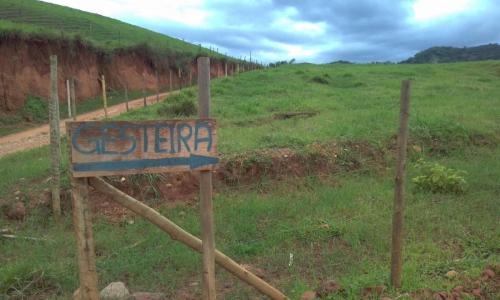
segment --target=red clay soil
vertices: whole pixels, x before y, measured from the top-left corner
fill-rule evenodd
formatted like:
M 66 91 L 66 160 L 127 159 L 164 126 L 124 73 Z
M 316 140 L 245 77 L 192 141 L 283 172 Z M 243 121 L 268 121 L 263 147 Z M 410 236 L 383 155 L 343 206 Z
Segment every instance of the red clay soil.
M 19 151 L 26 150 L 49 144 L 49 124 L 44 124 L 46 125 L 2 137 L 0 137 L 0 157 Z M 104 118 L 104 110 L 98 110 L 87 113 L 77 116 L 77 121 L 99 120 Z M 108 116 L 116 116 L 126 111 L 126 105 L 124 103 L 108 107 Z M 129 101 L 129 108 L 132 109 L 143 107 L 144 103 L 143 98 Z M 65 135 L 65 125 L 66 121 L 71 121 L 71 119 L 61 120 L 60 125 L 61 135 Z M 146 98 L 148 104 L 156 103 L 156 95 L 154 95 Z M 167 93 L 160 94 L 160 99 L 164 99 L 169 94 Z

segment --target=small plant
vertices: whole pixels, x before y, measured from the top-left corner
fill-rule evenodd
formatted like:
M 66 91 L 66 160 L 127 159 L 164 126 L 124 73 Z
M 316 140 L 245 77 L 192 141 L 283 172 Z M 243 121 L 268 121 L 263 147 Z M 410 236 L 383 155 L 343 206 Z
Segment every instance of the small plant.
M 328 78 L 324 78 L 327 76 L 316 76 L 311 79 L 311 81 L 312 81 L 316 83 L 323 84 L 329 84 L 329 82 Z
M 29 96 L 25 104 L 22 109 L 21 114 L 27 121 L 34 122 L 43 122 L 48 120 L 48 104 L 41 99 L 37 97 Z
M 466 172 L 449 168 L 438 163 L 432 163 L 419 160 L 417 167 L 419 170 L 421 175 L 416 176 L 412 180 L 418 190 L 428 191 L 434 193 L 455 193 L 460 194 L 465 192 L 467 185 L 466 179 L 465 178 Z
M 172 97 L 162 106 L 157 111 L 159 115 L 167 117 L 186 117 L 194 115 L 197 113 L 197 107 L 192 97 L 193 92 L 187 92 Z

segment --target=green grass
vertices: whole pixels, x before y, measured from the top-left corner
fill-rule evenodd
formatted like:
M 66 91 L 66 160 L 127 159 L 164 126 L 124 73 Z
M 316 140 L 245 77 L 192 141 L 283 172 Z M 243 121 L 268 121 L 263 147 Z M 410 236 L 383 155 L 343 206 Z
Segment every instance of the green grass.
M 305 290 L 314 289 L 324 279 L 336 279 L 346 292 L 327 299 L 358 299 L 360 288 L 389 283 L 390 240 L 394 173 L 391 137 L 397 132 L 400 84 L 402 79 L 413 78 L 411 105 L 410 138 L 412 145 L 422 147 L 423 152 L 413 151 L 409 154 L 406 196 L 406 240 L 402 292 L 387 291 L 393 297 L 425 287 L 441 291 L 464 283 L 459 279 L 448 279 L 443 275 L 453 269 L 465 277 L 477 278 L 486 265 L 500 263 L 500 237 L 498 197 L 500 190 L 500 149 L 497 144 L 500 134 L 500 88 L 496 83 L 500 76 L 500 62 L 481 62 L 437 65 L 295 65 L 247 73 L 215 80 L 212 85 L 212 111 L 219 124 L 219 150 L 224 155 L 246 152 L 256 156 L 255 150 L 282 147 L 296 148 L 299 152 L 313 142 L 366 140 L 385 152 L 386 162 L 376 166 L 366 164 L 356 171 L 275 181 L 263 178 L 250 185 L 219 186 L 215 195 L 216 246 L 239 262 L 263 269 L 269 281 L 277 286 L 293 299 L 298 299 Z M 134 216 L 115 223 L 97 215 L 94 229 L 101 289 L 111 281 L 122 280 L 134 291 L 161 291 L 175 299 L 179 289 L 200 292 L 200 256 L 171 240 L 152 225 Z M 44 237 L 47 241 L 0 240 L 0 294 L 24 289 L 23 295 L 68 298 L 78 285 L 75 252 L 70 216 L 65 216 L 61 226 L 53 224 L 47 209 L 39 208 L 31 212 L 23 225 L 0 219 L 0 228 L 10 227 L 20 236 Z M 48 148 L 44 147 L 0 158 L 0 202 L 14 201 L 16 189 L 21 191 L 21 201 L 35 200 L 46 186 L 50 168 Z M 467 172 L 468 189 L 462 194 L 435 194 L 419 191 L 409 180 L 418 174 L 417 161 L 421 158 Z M 157 104 L 122 115 L 118 119 L 168 119 L 180 114 L 185 118 L 183 103 L 196 101 L 196 90 L 188 88 L 179 95 Z M 200 236 L 197 204 L 181 203 L 174 208 L 160 208 L 162 213 L 190 232 Z M 218 284 L 230 286 L 224 299 L 248 299 L 256 293 L 218 268 Z M 319 113 L 309 118 L 274 119 L 273 114 L 291 111 L 314 111 Z M 69 187 L 66 176 L 62 185 Z M 290 266 L 290 252 L 294 258 Z
M 109 51 L 117 49 L 132 47 L 143 44 L 148 45 L 156 52 L 164 54 L 176 54 L 186 57 L 193 57 L 202 50 L 207 53 L 208 50 L 184 41 L 100 15 L 66 7 L 34 0 L 2 0 L 0 4 L 0 35 L 6 35 L 16 32 L 26 35 L 40 35 L 58 38 L 79 38 L 99 48 Z M 210 53 L 211 56 L 223 57 L 216 53 Z
M 454 149 L 470 143 L 472 139 L 483 136 L 487 139 L 497 137 L 500 130 L 500 86 L 494 83 L 500 78 L 500 62 L 490 62 L 435 65 L 291 65 L 215 80 L 212 89 L 212 114 L 219 122 L 219 152 L 230 153 L 274 147 L 293 147 L 312 143 L 316 141 L 365 139 L 377 143 L 385 141 L 397 132 L 399 109 L 399 96 L 401 80 L 409 78 L 413 80 L 410 126 L 413 139 L 426 142 L 436 141 L 445 143 Z M 121 119 L 156 119 L 164 117 L 161 107 L 171 105 L 166 102 L 159 105 L 121 115 Z M 274 119 L 273 114 L 291 111 L 318 111 L 316 116 L 309 118 Z M 196 93 L 186 91 L 181 97 L 196 100 Z M 320 84 L 314 81 L 315 77 L 327 78 L 328 84 Z

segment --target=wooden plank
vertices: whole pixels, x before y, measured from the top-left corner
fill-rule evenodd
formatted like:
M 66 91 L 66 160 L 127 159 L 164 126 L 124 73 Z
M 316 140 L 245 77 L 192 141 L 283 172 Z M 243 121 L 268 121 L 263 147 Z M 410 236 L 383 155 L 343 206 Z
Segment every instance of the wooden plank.
M 110 196 L 110 199 L 127 208 L 146 219 L 168 234 L 172 239 L 180 242 L 198 252 L 202 252 L 202 241 L 188 232 L 185 231 L 175 223 L 160 214 L 160 213 L 114 187 L 100 178 L 89 178 L 89 184 L 98 191 Z M 220 251 L 215 250 L 215 260 L 217 264 L 225 269 L 263 294 L 274 300 L 284 300 L 289 299 L 283 293 L 244 268 Z
M 212 190 L 212 172 L 209 170 L 200 172 L 200 204 L 202 241 L 203 251 L 203 298 L 207 300 L 216 300 L 215 268 L 215 253 L 214 228 L 213 213 Z M 198 71 L 199 115 L 201 119 L 210 117 L 210 61 L 208 57 L 198 57 Z
M 392 242 L 391 265 L 391 282 L 394 288 L 401 288 L 402 269 L 403 245 L 404 233 L 403 229 L 404 217 L 404 193 L 405 171 L 405 166 L 407 149 L 408 131 L 409 107 L 411 85 L 411 81 L 407 80 L 402 82 L 401 92 L 400 123 L 397 144 L 397 161 L 395 181 L 395 189 L 393 215 Z
M 55 55 L 50 56 L 50 68 L 51 90 L 51 96 L 49 106 L 50 143 L 51 163 L 51 176 L 52 210 L 57 220 L 61 215 L 60 198 L 60 170 L 61 160 L 60 137 L 59 103 L 58 92 L 57 58 L 56 54 Z
M 215 120 L 205 119 L 203 120 L 170 120 L 129 122 L 125 121 L 104 122 L 100 121 L 78 122 L 68 122 L 66 125 L 69 131 L 68 135 L 71 148 L 71 169 L 73 176 L 80 177 L 148 173 L 157 173 L 202 170 L 212 170 L 218 161 L 217 153 L 216 124 Z

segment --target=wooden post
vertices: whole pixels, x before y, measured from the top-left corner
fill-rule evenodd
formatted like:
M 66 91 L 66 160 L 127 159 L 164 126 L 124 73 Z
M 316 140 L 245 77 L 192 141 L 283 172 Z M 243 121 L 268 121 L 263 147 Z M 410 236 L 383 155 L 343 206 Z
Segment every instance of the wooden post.
M 95 261 L 95 253 L 92 227 L 91 212 L 88 203 L 88 178 L 75 178 L 71 176 L 73 215 L 73 219 L 76 241 L 79 272 L 80 284 L 80 299 L 99 300 L 99 294 L 97 286 L 98 281 Z
M 70 81 L 68 78 L 66 81 L 67 96 L 67 100 L 68 116 L 70 118 L 72 117 L 71 102 L 70 85 Z
M 143 106 L 145 107 L 147 106 L 147 102 L 145 88 L 146 83 L 145 82 L 145 75 L 143 72 L 143 87 L 142 91 L 143 97 Z
M 108 118 L 107 107 L 107 101 L 106 88 L 105 77 L 103 73 L 101 77 L 102 88 L 102 92 L 103 102 L 105 116 L 106 120 Z
M 156 102 L 158 103 L 160 101 L 159 96 L 159 79 L 158 70 L 155 70 L 156 82 Z
M 192 70 L 190 65 L 189 78 L 189 86 L 192 86 L 193 85 L 192 78 Z
M 51 96 L 49 110 L 50 134 L 51 169 L 51 173 L 52 177 L 51 181 L 52 203 L 52 207 L 55 218 L 59 219 L 61 214 L 60 199 L 60 161 L 61 157 L 60 140 L 59 113 L 58 83 L 57 66 L 57 55 L 50 55 L 50 67 L 51 89 Z
M 168 219 L 163 216 L 155 210 L 151 208 L 114 187 L 101 178 L 92 176 L 89 180 L 90 185 L 100 192 L 110 196 L 110 199 L 123 206 L 146 219 L 168 234 L 171 238 L 184 244 L 197 252 L 203 252 L 202 241 L 184 230 Z M 284 294 L 241 266 L 223 253 L 215 249 L 215 259 L 218 265 L 222 267 L 263 294 L 274 300 L 284 300 L 288 299 Z
M 125 85 L 125 100 L 126 110 L 128 113 L 129 109 L 129 105 L 128 92 L 128 87 L 129 86 Z
M 75 84 L 75 80 L 76 79 L 72 78 L 70 80 L 70 86 L 71 102 L 72 116 L 74 121 L 78 120 L 77 119 L 76 102 Z
M 228 68 L 227 63 L 226 61 L 224 66 L 225 70 L 225 77 L 229 76 L 228 75 Z
M 393 212 L 392 242 L 391 265 L 391 284 L 396 288 L 400 288 L 402 275 L 403 239 L 404 209 L 404 194 L 405 172 L 405 164 L 407 148 L 408 132 L 409 107 L 410 97 L 411 83 L 408 79 L 402 82 L 401 92 L 400 123 L 397 144 L 397 161 L 395 181 L 395 188 Z
M 212 189 L 212 175 L 211 171 L 200 171 L 200 204 L 203 257 L 203 299 L 208 300 L 216 300 L 215 273 L 215 262 L 214 253 L 215 249 L 213 216 Z M 198 63 L 199 115 L 199 119 L 204 119 L 209 118 L 210 112 L 210 61 L 208 57 L 199 57 L 197 63 Z
M 169 90 L 171 93 L 173 89 L 172 76 L 172 71 L 173 70 L 169 69 Z
M 236 68 L 236 73 L 240 73 L 240 68 L 239 63 L 237 63 Z
M 179 67 L 178 69 L 179 85 L 179 89 L 182 90 L 182 75 L 181 70 Z

